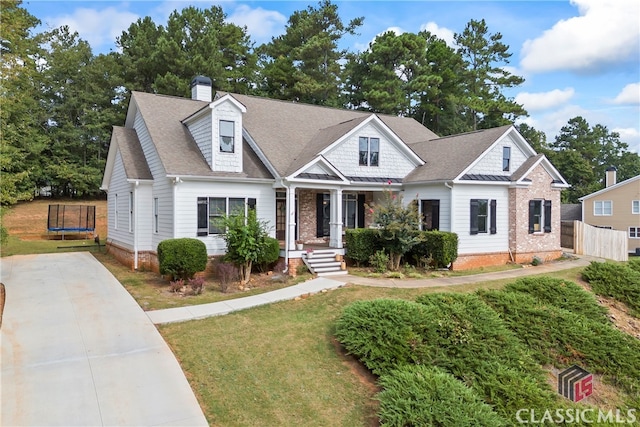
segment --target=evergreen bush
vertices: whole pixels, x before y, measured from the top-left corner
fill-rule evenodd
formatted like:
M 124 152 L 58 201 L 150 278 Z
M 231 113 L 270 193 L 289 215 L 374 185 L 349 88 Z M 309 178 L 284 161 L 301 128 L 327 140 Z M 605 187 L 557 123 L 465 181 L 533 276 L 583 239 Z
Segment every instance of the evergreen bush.
M 407 258 L 412 260 L 417 263 L 421 260 L 429 260 L 433 268 L 446 268 L 457 259 L 458 253 L 458 237 L 455 233 L 439 231 L 421 231 L 418 236 L 419 243 L 412 248 L 407 255 Z
M 581 272 L 584 280 L 588 281 L 592 289 L 596 294 L 614 298 L 626 304 L 629 308 L 633 316 L 640 317 L 640 271 L 635 270 L 626 265 L 607 261 L 609 262 L 593 262 Z
M 345 233 L 345 240 L 346 252 L 345 256 L 350 260 L 356 263 L 356 267 L 368 263 L 371 256 L 378 250 L 382 248 L 378 235 L 378 231 L 374 229 L 364 228 L 359 229 L 347 229 Z
M 383 389 L 377 396 L 380 403 L 379 416 L 381 426 L 422 426 L 447 427 L 451 426 L 466 427 L 498 427 L 507 425 L 506 421 L 497 414 L 471 389 L 451 375 L 439 369 L 423 366 L 403 366 L 380 378 L 379 382 Z
M 173 280 L 178 279 L 186 280 L 193 277 L 195 273 L 205 270 L 208 261 L 206 245 L 202 241 L 192 238 L 179 238 L 177 239 L 167 239 L 159 243 L 157 250 L 160 274 L 165 275 L 171 275 Z
M 265 237 L 264 240 L 263 245 L 260 249 L 256 262 L 258 269 L 262 272 L 267 271 L 279 260 L 280 250 L 280 246 L 279 241 L 275 238 L 269 237 Z

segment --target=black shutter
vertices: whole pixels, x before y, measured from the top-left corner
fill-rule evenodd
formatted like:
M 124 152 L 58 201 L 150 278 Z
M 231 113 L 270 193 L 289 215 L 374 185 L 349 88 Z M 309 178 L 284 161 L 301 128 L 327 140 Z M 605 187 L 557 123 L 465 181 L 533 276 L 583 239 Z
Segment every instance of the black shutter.
M 256 208 L 256 199 L 254 198 L 249 198 L 247 201 L 248 209 L 253 210 L 257 209 Z
M 476 199 L 471 199 L 470 206 L 470 234 L 474 235 L 478 234 L 478 200 Z
M 197 236 L 208 236 L 208 198 L 197 198 Z
M 529 234 L 534 233 L 534 226 L 535 218 L 534 214 L 535 210 L 535 201 L 530 199 L 529 204 L 529 225 L 528 230 Z
M 496 200 L 491 200 L 490 203 L 490 234 L 496 234 L 497 232 L 497 217 L 496 208 L 497 204 Z
M 545 200 L 544 203 L 544 233 L 548 233 L 552 231 L 551 226 L 551 213 L 552 201 L 550 200 Z
M 439 220 L 440 204 L 440 200 L 434 200 L 430 203 L 432 203 L 432 230 L 439 230 Z
M 365 195 L 363 194 L 358 194 L 357 199 L 357 228 L 364 228 L 365 226 Z
M 316 237 L 323 237 L 323 224 L 324 220 L 323 215 L 323 194 L 321 193 L 317 193 L 316 196 L 316 202 L 317 216 L 316 220 L 317 224 L 317 228 Z

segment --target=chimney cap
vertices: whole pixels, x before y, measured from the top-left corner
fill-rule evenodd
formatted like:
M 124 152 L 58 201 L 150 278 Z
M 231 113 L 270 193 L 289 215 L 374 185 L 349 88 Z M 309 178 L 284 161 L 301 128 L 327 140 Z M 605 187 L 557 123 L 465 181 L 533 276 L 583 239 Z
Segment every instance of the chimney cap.
M 617 169 L 615 166 L 611 166 L 606 169 L 607 172 L 614 171 L 614 172 L 618 170 Z
M 200 75 L 198 75 L 192 79 L 190 86 L 192 88 L 198 85 L 208 86 L 211 87 L 212 85 L 212 80 L 208 77 Z

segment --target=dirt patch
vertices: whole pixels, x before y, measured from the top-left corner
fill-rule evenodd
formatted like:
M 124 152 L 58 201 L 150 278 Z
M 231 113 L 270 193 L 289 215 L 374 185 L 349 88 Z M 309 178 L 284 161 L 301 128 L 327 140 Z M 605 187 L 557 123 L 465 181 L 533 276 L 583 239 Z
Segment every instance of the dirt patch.
M 50 204 L 81 205 L 91 205 L 96 207 L 96 215 L 95 234 L 99 235 L 102 239 L 106 238 L 107 232 L 107 204 L 106 200 L 81 200 L 59 199 L 38 199 L 28 202 L 22 202 L 12 206 L 2 218 L 3 226 L 9 230 L 10 235 L 17 237 L 23 240 L 44 240 L 58 238 L 62 237 L 55 233 L 47 233 L 47 226 L 48 208 Z M 84 238 L 86 233 L 66 233 L 65 239 Z M 94 235 L 90 235 L 89 238 L 94 238 Z

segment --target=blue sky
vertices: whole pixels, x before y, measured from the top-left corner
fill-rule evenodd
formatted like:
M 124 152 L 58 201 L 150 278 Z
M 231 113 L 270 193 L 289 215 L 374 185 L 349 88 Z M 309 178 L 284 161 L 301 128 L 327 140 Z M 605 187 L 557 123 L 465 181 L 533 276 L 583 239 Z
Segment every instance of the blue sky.
M 427 29 L 453 45 L 453 34 L 462 32 L 469 19 L 485 19 L 490 33 L 501 33 L 512 54 L 509 70 L 526 78 L 524 85 L 504 93 L 523 105 L 530 115 L 524 121 L 547 134 L 547 140 L 551 142 L 570 118 L 580 115 L 592 125 L 599 124 L 619 133 L 632 150 L 640 153 L 640 0 L 508 1 L 381 1 L 334 1 L 344 22 L 359 16 L 364 17 L 364 25 L 358 29 L 359 35 L 345 38 L 343 47 L 356 51 L 365 49 L 376 36 L 389 29 L 399 32 L 416 32 Z M 25 0 L 22 6 L 42 21 L 42 29 L 67 25 L 90 43 L 95 54 L 116 50 L 115 39 L 139 18 L 149 16 L 158 24 L 166 24 L 170 12 L 192 5 L 203 9 L 215 4 L 223 7 L 228 21 L 247 27 L 249 34 L 257 46 L 283 33 L 288 17 L 295 11 L 318 5 L 317 1 L 59 1 Z

